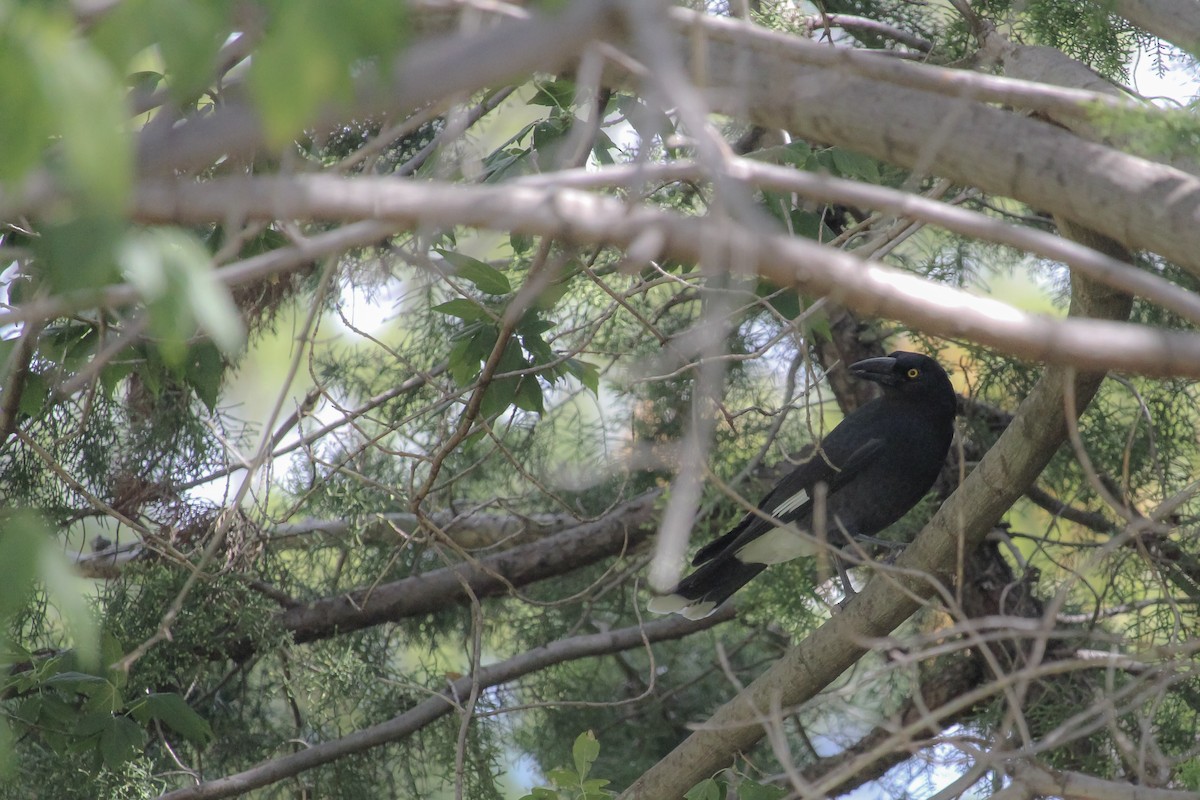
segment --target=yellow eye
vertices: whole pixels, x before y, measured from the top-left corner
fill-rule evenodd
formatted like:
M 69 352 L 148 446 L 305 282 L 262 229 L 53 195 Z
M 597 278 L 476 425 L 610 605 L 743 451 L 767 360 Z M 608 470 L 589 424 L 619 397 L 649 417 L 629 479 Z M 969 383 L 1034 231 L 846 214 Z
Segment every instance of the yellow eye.
M 907 372 L 907 377 L 910 379 L 916 379 L 920 375 L 920 371 L 916 368 L 910 368 Z

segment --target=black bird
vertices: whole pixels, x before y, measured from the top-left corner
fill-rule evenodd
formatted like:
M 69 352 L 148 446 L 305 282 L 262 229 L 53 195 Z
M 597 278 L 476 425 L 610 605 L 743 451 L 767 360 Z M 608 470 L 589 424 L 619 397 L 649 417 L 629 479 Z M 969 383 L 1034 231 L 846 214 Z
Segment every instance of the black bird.
M 939 474 L 952 441 L 957 398 L 946 373 L 932 357 L 899 350 L 886 357 L 866 359 L 848 367 L 853 375 L 881 384 L 884 394 L 849 414 L 818 445 L 811 456 L 792 471 L 732 530 L 703 547 L 691 561 L 698 569 L 683 579 L 669 594 L 651 599 L 649 610 L 659 613 L 676 612 L 694 620 L 705 616 L 771 564 L 815 554 L 820 546 L 811 535 L 814 488 L 824 483 L 826 526 L 830 539 L 871 536 L 896 522 L 925 495 Z

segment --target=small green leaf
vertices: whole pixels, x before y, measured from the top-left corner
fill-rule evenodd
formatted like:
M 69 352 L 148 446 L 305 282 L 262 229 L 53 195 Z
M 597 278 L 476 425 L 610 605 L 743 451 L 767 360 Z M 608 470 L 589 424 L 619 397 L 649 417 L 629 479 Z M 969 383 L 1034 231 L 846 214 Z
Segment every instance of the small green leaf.
M 570 358 L 565 363 L 567 370 L 589 390 L 598 397 L 599 381 L 599 370 L 597 366 L 589 362 L 574 358 Z
M 435 312 L 459 318 L 468 321 L 482 321 L 490 319 L 484 307 L 475 301 L 463 298 L 456 298 L 434 306 L 431 310 Z
M 76 738 L 83 738 L 101 733 L 110 728 L 114 717 L 108 712 L 95 711 L 76 716 L 71 731 L 71 735 Z
M 480 414 L 485 418 L 491 418 L 503 412 L 514 403 L 516 391 L 521 380 L 520 376 L 511 376 L 493 380 L 485 391 L 480 406 Z
M 787 791 L 781 787 L 772 785 L 765 785 L 749 779 L 743 779 L 738 783 L 737 790 L 739 800 L 779 800 L 787 795 Z
M 132 721 L 124 717 L 112 717 L 109 724 L 100 734 L 99 748 L 105 763 L 110 769 L 116 770 L 133 757 L 146 743 L 146 732 Z
M 19 404 L 19 412 L 35 419 L 41 417 L 48 407 L 47 402 L 49 387 L 45 378 L 38 373 L 28 372 L 26 376 Z
M 184 379 L 210 411 L 215 410 L 225 370 L 225 362 L 216 346 L 211 342 L 206 341 L 195 344 L 190 348 L 188 357 L 184 365 Z
M 581 778 L 577 773 L 568 769 L 553 769 L 547 771 L 546 776 L 556 785 L 562 787 L 569 787 L 579 785 Z
M 509 239 L 511 248 L 516 255 L 520 255 L 525 253 L 532 247 L 533 237 L 527 234 L 511 233 Z
M 511 292 L 511 285 L 507 277 L 498 270 L 483 262 L 455 251 L 439 249 L 435 251 L 442 255 L 445 260 L 454 267 L 456 275 L 470 282 L 483 292 L 495 295 L 503 295 Z
M 881 181 L 877 162 L 868 157 L 852 151 L 844 150 L 840 148 L 833 148 L 829 151 L 835 171 L 846 177 L 856 178 L 875 183 Z
M 571 80 L 563 79 L 537 83 L 535 95 L 528 101 L 528 105 L 538 105 L 563 109 L 569 109 L 573 103 L 576 91 L 575 85 Z
M 684 796 L 688 800 L 722 800 L 722 788 L 714 778 L 707 778 L 690 789 Z
M 181 695 L 175 693 L 154 693 L 139 699 L 130 710 L 135 719 L 144 723 L 156 718 L 184 737 L 196 743 L 204 743 L 212 737 L 211 727 L 207 721 L 190 707 Z
M 96 675 L 75 671 L 66 671 L 51 676 L 44 681 L 45 685 L 52 686 L 74 692 L 83 693 L 91 693 L 100 687 L 109 684 L 106 679 Z
M 514 402 L 517 407 L 523 410 L 540 414 L 544 414 L 544 402 L 543 393 L 539 382 L 535 375 L 526 375 L 521 378 L 514 397 Z
M 230 354 L 241 349 L 245 333 L 241 319 L 228 290 L 214 278 L 209 254 L 192 234 L 176 229 L 155 229 L 130 233 L 119 248 L 118 259 L 128 280 L 136 286 L 146 301 L 151 327 L 164 360 L 173 367 L 184 367 L 188 352 L 187 342 L 195 333 L 197 326 L 207 334 L 218 347 Z
M 40 553 L 49 535 L 43 522 L 31 512 L 20 510 L 6 512 L 0 516 L 0 617 L 9 617 L 23 605 L 36 577 Z
M 572 753 L 574 765 L 581 781 L 586 778 L 592 764 L 599 755 L 600 746 L 593 732 L 588 730 L 578 736 L 573 744 Z

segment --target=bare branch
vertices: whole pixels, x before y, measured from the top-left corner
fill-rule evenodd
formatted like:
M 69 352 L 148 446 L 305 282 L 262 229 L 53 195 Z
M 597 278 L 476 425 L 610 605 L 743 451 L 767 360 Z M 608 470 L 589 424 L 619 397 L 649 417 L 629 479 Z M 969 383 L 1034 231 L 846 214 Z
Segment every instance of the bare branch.
M 812 67 L 800 49 L 811 44 L 735 20 L 675 9 L 672 13 L 681 26 L 677 46 L 698 59 L 692 63 L 694 80 L 708 82 L 710 103 L 719 112 L 748 117 L 764 127 L 785 129 L 805 139 L 838 145 L 899 165 L 1013 198 L 1101 231 L 1132 249 L 1147 249 L 1200 273 L 1200 248 L 1192 235 L 1200 229 L 1200 180 L 1185 172 L 1086 141 L 1058 127 L 974 102 L 969 89 L 956 98 L 867 79 L 852 71 Z M 931 68 L 888 62 L 890 67 Z
M 430 37 L 407 48 L 392 67 L 393 83 L 384 93 L 376 87 L 359 87 L 366 97 L 350 113 L 356 116 L 406 112 L 448 97 L 473 92 L 486 86 L 503 85 L 537 72 L 554 72 L 571 67 L 589 42 L 612 33 L 614 18 L 608 0 L 568 4 L 560 13 L 532 15 L 523 20 L 506 20 L 479 33 Z M 139 144 L 138 167 L 143 174 L 164 174 L 201 169 L 227 154 L 251 155 L 264 141 L 260 118 L 250 105 L 231 102 L 211 114 L 194 116 L 175 127 L 149 129 Z M 345 109 L 327 109 L 325 115 L 310 127 L 318 131 L 330 129 L 347 114 Z
M 621 200 L 570 190 L 535 189 L 522 186 L 457 186 L 430 182 L 410 183 L 387 178 L 347 179 L 318 175 L 277 178 L 215 180 L 202 184 L 180 181 L 144 181 L 136 203 L 135 216 L 143 222 L 200 222 L 224 218 L 232 208 L 248 217 L 375 218 L 415 227 L 464 225 L 550 236 L 581 244 L 607 244 L 627 248 L 633 260 L 666 256 L 696 264 L 713 255 L 705 250 L 711 239 L 707 220 L 627 204 Z M 782 286 L 796 286 L 810 293 L 825 294 L 863 314 L 894 318 L 935 335 L 970 339 L 1027 360 L 1072 365 L 1091 370 L 1117 370 L 1149 375 L 1200 376 L 1200 338 L 1194 334 L 1093 319 L 1057 319 L 1023 312 L 1009 305 L 949 287 L 803 239 L 772 235 L 731 222 L 721 245 L 734 255 L 733 262 Z
M 239 795 L 259 787 L 268 785 L 337 759 L 384 744 L 401 740 L 457 708 L 454 698 L 467 696 L 475 685 L 484 690 L 558 663 L 628 650 L 655 642 L 681 638 L 707 629 L 733 618 L 733 610 L 728 608 L 700 621 L 691 621 L 676 617 L 654 621 L 643 625 L 556 641 L 493 665 L 482 667 L 476 675 L 462 677 L 454 681 L 445 692 L 423 702 L 386 722 L 365 728 L 341 738 L 311 746 L 306 749 L 265 762 L 243 772 L 164 794 L 159 800 L 209 800 Z
M 1200 47 L 1200 19 L 1197 15 L 1195 4 L 1186 0 L 1113 0 L 1102 5 L 1107 10 L 1114 11 L 1135 25 L 1166 41 L 1178 45 L 1181 49 L 1195 54 Z
M 1031 794 L 1060 797 L 1069 800 L 1194 800 L 1196 793 L 1192 791 L 1160 789 L 1112 780 L 1105 780 L 1081 773 L 1068 771 L 1054 771 L 1037 764 L 1024 764 L 1013 770 L 1015 783 L 1021 783 Z
M 655 528 L 651 521 L 658 492 L 651 492 L 614 509 L 596 521 L 583 523 L 556 535 L 473 562 L 463 563 L 370 588 L 342 594 L 281 611 L 276 622 L 290 631 L 297 643 L 312 641 L 406 617 L 442 610 L 452 605 L 468 602 L 471 594 L 480 599 L 509 593 L 513 588 L 579 568 L 632 548 L 652 534 Z M 241 659 L 249 655 L 249 644 L 234 648 L 233 657 Z

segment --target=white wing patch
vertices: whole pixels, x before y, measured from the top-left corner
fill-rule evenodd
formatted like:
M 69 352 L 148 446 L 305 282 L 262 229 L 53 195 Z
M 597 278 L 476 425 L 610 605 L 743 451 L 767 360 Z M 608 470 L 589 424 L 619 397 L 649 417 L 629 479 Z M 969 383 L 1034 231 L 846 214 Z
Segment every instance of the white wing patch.
M 770 512 L 772 516 L 779 517 L 798 508 L 810 500 L 809 495 L 805 489 L 801 489 Z
M 692 600 L 677 594 L 662 596 L 657 596 L 651 599 L 648 605 L 648 610 L 657 614 L 677 613 L 688 619 L 697 620 L 708 616 L 716 609 L 716 604 L 710 601 L 702 601 Z
M 768 565 L 780 563 L 800 557 L 811 556 L 818 550 L 817 544 L 809 538 L 802 537 L 793 526 L 774 528 L 757 537 L 735 552 L 735 558 L 744 563 L 754 563 Z

